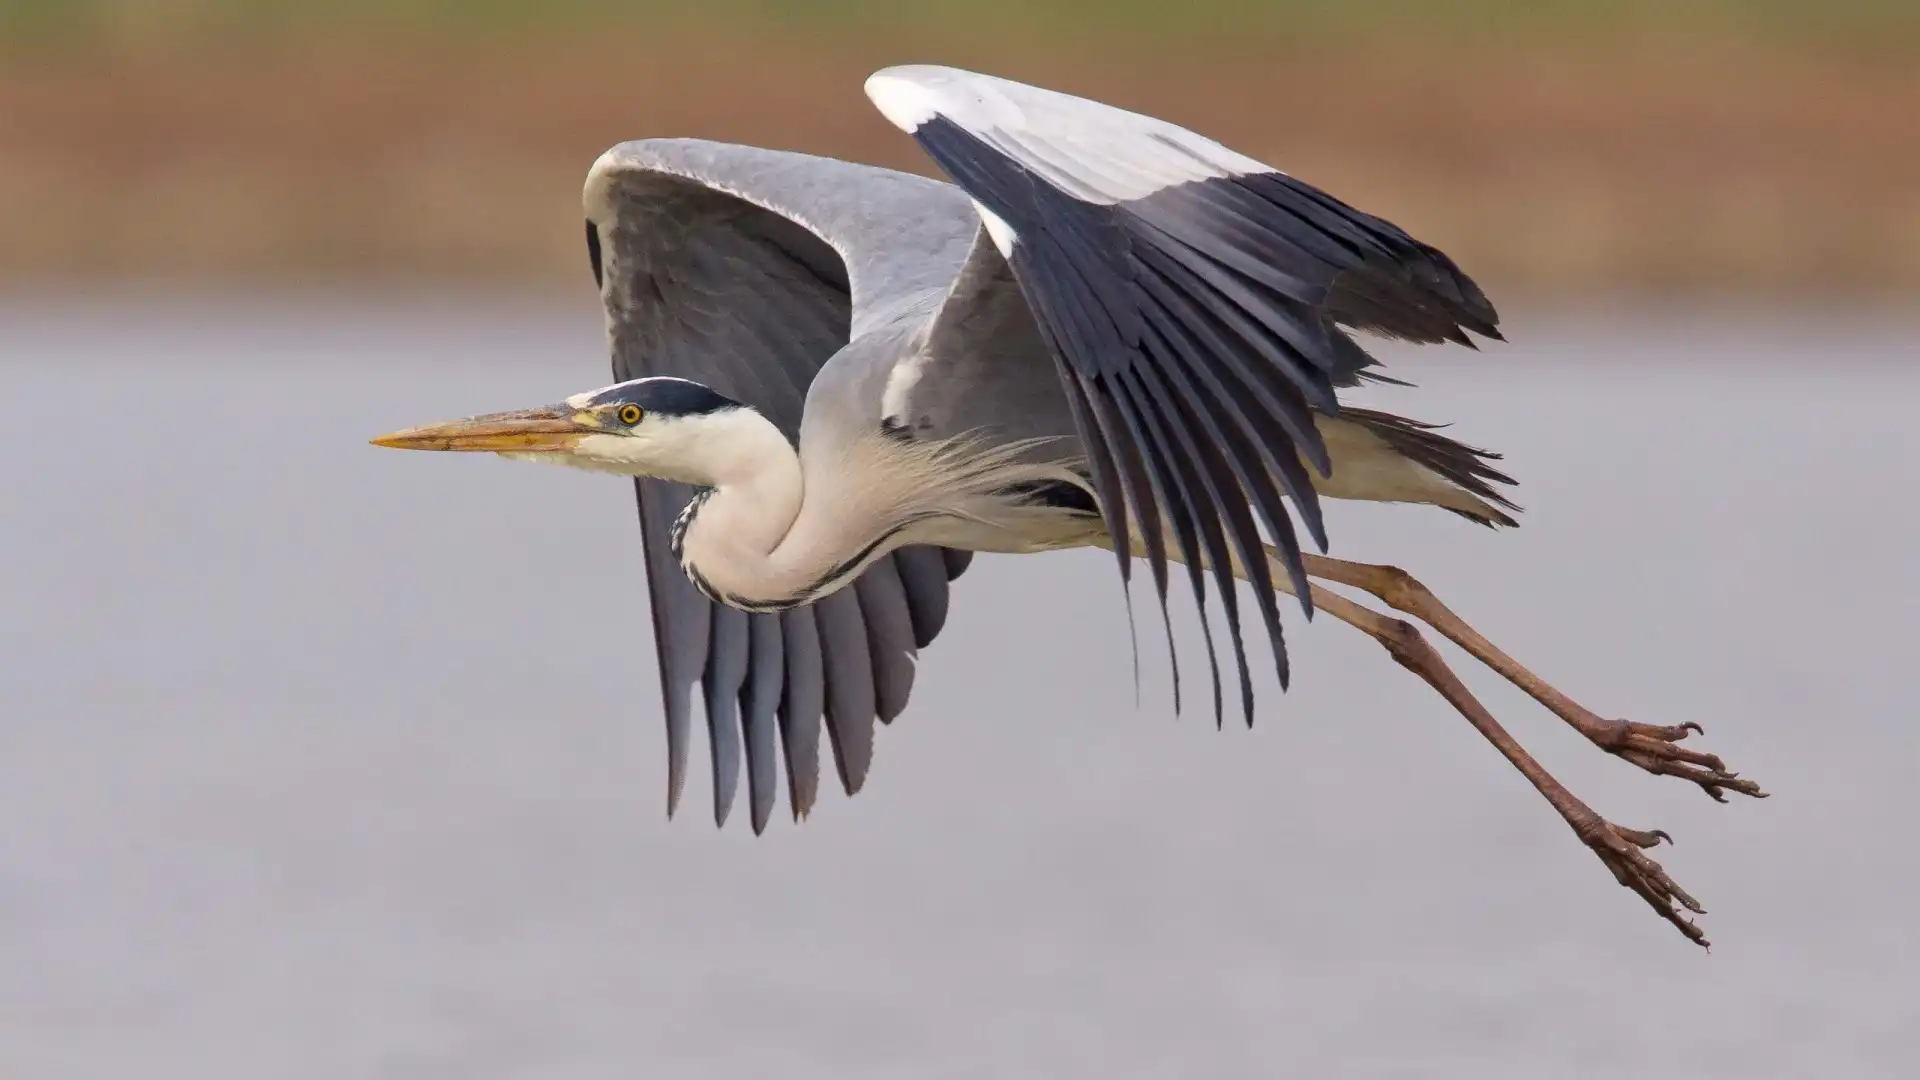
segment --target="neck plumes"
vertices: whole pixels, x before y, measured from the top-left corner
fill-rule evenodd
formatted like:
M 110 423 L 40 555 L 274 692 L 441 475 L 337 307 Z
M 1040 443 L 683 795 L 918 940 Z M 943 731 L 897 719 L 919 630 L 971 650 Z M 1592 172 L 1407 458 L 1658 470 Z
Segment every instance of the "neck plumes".
M 975 537 L 1005 533 L 1013 551 L 1035 522 L 1059 517 L 1058 511 L 1008 496 L 1023 485 L 1077 482 L 1076 474 L 1058 464 L 1022 460 L 1038 442 L 984 447 L 965 439 L 918 443 L 889 438 L 877 428 L 823 445 L 810 442 L 803 456 L 761 413 L 743 408 L 706 416 L 662 437 L 672 467 L 650 466 L 647 474 L 704 488 L 673 525 L 672 548 L 688 576 L 711 600 L 749 611 L 776 611 L 811 603 L 851 581 L 874 561 L 906 543 L 951 543 L 956 525 Z

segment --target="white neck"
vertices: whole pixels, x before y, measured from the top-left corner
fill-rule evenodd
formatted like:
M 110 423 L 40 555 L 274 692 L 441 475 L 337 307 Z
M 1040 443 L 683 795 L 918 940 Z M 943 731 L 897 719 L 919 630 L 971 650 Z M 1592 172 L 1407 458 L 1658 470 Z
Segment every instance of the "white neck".
M 691 417 L 658 420 L 640 435 L 613 438 L 605 445 L 582 445 L 581 450 L 594 457 L 599 450 L 610 466 L 616 457 L 634 473 L 710 488 L 675 526 L 677 556 L 691 579 L 714 599 L 739 607 L 775 610 L 805 602 L 840 585 L 884 550 L 847 565 L 877 538 L 850 535 L 855 522 L 833 498 L 817 498 L 809 504 L 801 459 L 784 434 L 758 411 L 742 408 Z
M 733 430 L 705 439 L 698 474 L 677 478 L 712 489 L 695 502 L 676 525 L 678 557 L 688 576 L 712 598 L 739 606 L 780 605 L 793 599 L 830 566 L 797 566 L 787 541 L 804 511 L 806 486 L 799 456 L 778 429 L 758 413 L 739 409 L 738 414 L 753 420 L 729 425 Z

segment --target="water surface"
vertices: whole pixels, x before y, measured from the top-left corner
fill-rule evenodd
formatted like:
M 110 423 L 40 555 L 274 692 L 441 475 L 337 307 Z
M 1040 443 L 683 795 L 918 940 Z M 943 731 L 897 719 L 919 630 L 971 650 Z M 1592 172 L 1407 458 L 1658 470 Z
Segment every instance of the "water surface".
M 0 311 L 5 497 L 0 546 L 0 1076 L 45 1079 L 733 1077 L 1871 1077 L 1900 1075 L 1920 1051 L 1920 861 L 1914 646 L 1920 516 L 1909 497 L 1920 375 L 1912 329 L 1662 321 L 1523 323 L 1489 354 L 1396 352 L 1422 389 L 1370 395 L 1507 454 L 1527 510 L 1519 531 L 1494 535 L 1438 511 L 1335 505 L 1336 553 L 1405 564 L 1508 649 L 1602 713 L 1707 724 L 1710 746 L 1777 794 L 1727 806 L 1604 757 L 1510 687 L 1449 649 L 1489 705 L 1578 793 L 1618 822 L 1675 833 L 1661 859 L 1707 906 L 1713 953 L 1693 949 L 1616 885 L 1539 797 L 1437 697 L 1343 625 L 1289 619 L 1297 681 L 1284 697 L 1265 681 L 1254 730 L 1170 714 L 1165 666 L 1149 650 L 1137 708 L 1110 557 L 1096 552 L 978 560 L 860 797 L 829 796 L 807 824 L 713 831 L 701 765 L 679 820 L 665 821 L 662 737 L 633 511 L 620 481 L 502 462 L 377 450 L 367 436 L 423 420 L 547 401 L 605 380 L 594 311 L 188 305 Z

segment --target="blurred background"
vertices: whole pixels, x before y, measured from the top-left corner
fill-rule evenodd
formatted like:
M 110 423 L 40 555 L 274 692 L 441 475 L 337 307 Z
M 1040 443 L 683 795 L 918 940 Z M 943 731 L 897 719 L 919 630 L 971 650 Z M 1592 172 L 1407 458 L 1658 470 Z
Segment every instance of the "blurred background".
M 1920 5 L 1908 0 L 825 0 L 813 4 L 717 0 L 0 0 L 0 735 L 0 1080 L 592 1080 L 641 1077 L 1067 1077 L 1902 1078 L 1920 1058 L 1920 855 L 1912 617 L 1920 608 L 1920 511 L 1908 496 L 1920 435 Z M 633 137 L 693 134 L 929 169 L 861 95 L 871 69 L 916 60 L 980 68 L 1174 119 L 1321 185 L 1453 254 L 1498 302 L 1509 342 L 1480 351 L 1381 347 L 1401 387 L 1353 395 L 1506 455 L 1523 525 L 1497 534 L 1415 507 L 1329 505 L 1335 555 L 1406 565 L 1491 639 L 1600 714 L 1707 727 L 1700 741 L 1774 795 L 1727 806 L 1611 759 L 1450 647 L 1460 675 L 1569 788 L 1621 825 L 1672 832 L 1657 857 L 1709 908 L 1704 955 L 1620 889 L 1535 793 L 1434 694 L 1342 625 L 1286 615 L 1294 686 L 1258 678 L 1259 723 L 1218 731 L 1192 704 L 1201 656 L 1192 608 L 1175 603 L 1190 709 L 1177 719 L 1144 593 L 1138 694 L 1111 559 L 1100 551 L 975 560 L 857 799 L 830 789 L 807 822 L 715 830 L 701 749 L 678 819 L 667 821 L 659 696 L 630 494 L 607 477 L 368 447 L 370 435 L 434 419 L 547 402 L 610 378 L 579 226 L 583 174 L 605 146 Z
M 925 158 L 866 105 L 859 84 L 878 65 L 922 60 L 977 67 L 1159 114 L 1204 131 L 1439 241 L 1502 295 L 1577 301 L 1606 296 L 1775 298 L 1850 305 L 1907 300 L 1920 288 L 1920 8 L 1906 0 L 1151 0 L 705 0 L 337 0 L 0 0 L 0 273 L 13 281 L 326 282 L 477 280 L 529 286 L 578 286 L 578 184 L 598 151 L 627 137 L 689 135 L 756 142 L 925 171 Z

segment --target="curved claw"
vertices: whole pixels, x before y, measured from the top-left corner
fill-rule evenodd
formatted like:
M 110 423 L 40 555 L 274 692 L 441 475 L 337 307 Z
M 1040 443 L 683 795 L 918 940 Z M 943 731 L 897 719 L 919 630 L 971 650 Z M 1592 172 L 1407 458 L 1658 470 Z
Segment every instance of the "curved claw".
M 1651 848 L 1657 846 L 1663 840 L 1671 846 L 1674 842 L 1671 836 L 1663 830 L 1658 829 L 1646 830 L 1635 830 L 1613 825 L 1613 831 L 1629 842 L 1640 848 Z

